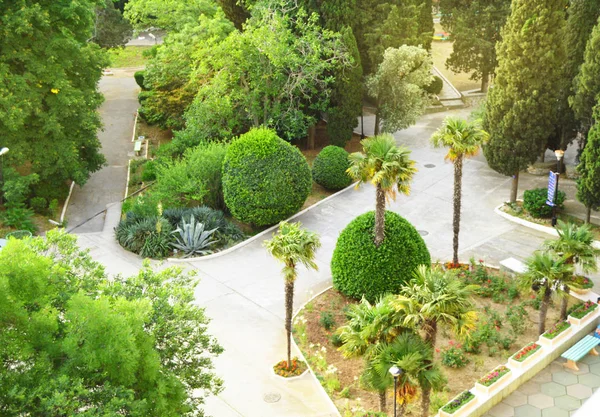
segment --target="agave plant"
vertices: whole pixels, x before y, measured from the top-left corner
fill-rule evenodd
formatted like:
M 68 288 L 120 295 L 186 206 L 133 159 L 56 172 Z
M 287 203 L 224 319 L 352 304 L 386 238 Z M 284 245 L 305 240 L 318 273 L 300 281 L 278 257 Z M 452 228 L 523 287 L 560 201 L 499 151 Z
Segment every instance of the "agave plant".
M 212 239 L 212 235 L 216 232 L 218 228 L 206 230 L 204 224 L 196 221 L 195 217 L 192 215 L 189 222 L 184 218 L 178 227 L 173 233 L 180 235 L 175 237 L 176 242 L 171 243 L 173 247 L 184 252 L 184 257 L 188 257 L 196 254 L 205 255 L 213 252 L 208 248 L 219 240 Z

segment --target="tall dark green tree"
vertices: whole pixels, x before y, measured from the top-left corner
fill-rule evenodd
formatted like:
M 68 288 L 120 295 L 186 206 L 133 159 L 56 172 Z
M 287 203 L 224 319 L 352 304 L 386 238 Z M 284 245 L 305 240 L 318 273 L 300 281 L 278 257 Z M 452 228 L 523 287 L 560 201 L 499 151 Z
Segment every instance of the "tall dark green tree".
M 347 26 L 353 27 L 357 19 L 356 10 L 357 0 L 299 0 L 298 4 L 303 7 L 309 13 L 316 12 L 320 17 L 320 22 L 322 27 L 338 32 Z
M 600 119 L 600 108 L 596 106 L 596 122 L 588 133 L 586 145 L 581 155 L 579 164 L 577 170 L 580 176 L 577 181 L 577 199 L 587 207 L 586 223 L 590 223 L 591 211 L 600 209 L 600 124 L 597 123 Z
M 106 56 L 97 44 L 87 41 L 92 37 L 95 7 L 103 5 L 102 0 L 74 0 L 65 2 L 22 0 L 0 0 L 0 93 L 0 130 L 2 134 L 2 145 L 11 149 L 5 161 L 38 174 L 42 182 L 59 186 L 70 178 L 79 184 L 85 183 L 92 172 L 97 171 L 105 162 L 96 133 L 102 124 L 97 111 L 103 99 L 98 90 L 98 83 L 103 69 L 108 63 Z
M 434 31 L 434 27 L 432 11 L 432 0 L 413 0 L 419 9 L 419 20 L 418 27 L 420 40 L 418 45 L 422 46 L 425 50 L 430 50 L 432 42 Z
M 104 48 L 111 48 L 123 46 L 131 39 L 132 33 L 132 27 L 128 21 L 123 17 L 122 13 L 117 7 L 113 0 L 105 0 L 104 5 L 96 8 L 96 14 L 93 37 L 91 40 Z
M 562 68 L 566 55 L 562 40 L 565 23 L 565 9 L 563 0 L 512 0 L 511 13 L 502 32 L 502 41 L 498 47 L 498 65 L 495 83 L 488 96 L 484 124 L 484 129 L 490 133 L 490 140 L 484 148 L 485 155 L 490 166 L 499 173 L 513 177 L 510 201 L 515 202 L 517 197 L 519 172 L 535 161 L 545 146 L 557 119 L 557 108 L 556 104 L 560 97 L 560 93 L 555 86 L 561 82 Z
M 488 88 L 490 77 L 494 75 L 497 64 L 496 45 L 501 39 L 501 29 L 505 23 L 510 11 L 510 0 L 478 0 L 466 2 L 455 0 L 441 1 L 442 13 L 442 24 L 450 32 L 453 43 L 453 51 L 446 63 L 447 67 L 456 72 L 472 72 L 471 79 L 476 80 L 481 80 L 481 91 L 486 92 Z

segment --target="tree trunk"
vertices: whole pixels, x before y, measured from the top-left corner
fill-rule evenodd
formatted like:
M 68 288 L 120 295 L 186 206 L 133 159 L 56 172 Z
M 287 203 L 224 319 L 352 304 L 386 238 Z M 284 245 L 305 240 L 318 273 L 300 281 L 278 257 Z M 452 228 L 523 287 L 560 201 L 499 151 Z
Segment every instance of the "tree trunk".
M 375 137 L 376 136 L 379 134 L 380 126 L 380 115 L 378 110 L 377 110 L 375 118 L 374 133 Z
M 386 391 L 380 391 L 378 392 L 379 402 L 379 411 L 385 413 L 386 411 Z
M 402 405 L 398 405 L 397 410 L 397 416 L 399 417 L 403 416 L 406 410 L 406 404 L 400 404 Z
M 591 207 L 586 207 L 586 217 L 585 222 L 586 224 L 590 224 L 591 218 Z
M 516 202 L 518 190 L 519 172 L 517 172 L 513 175 L 512 180 L 511 189 L 510 200 L 511 204 Z
M 539 335 L 543 334 L 545 331 L 545 323 L 547 314 L 548 306 L 550 301 L 551 291 L 548 287 L 545 287 L 545 291 L 540 308 L 539 321 L 538 331 Z
M 485 72 L 483 72 L 482 77 L 481 87 L 481 91 L 482 93 L 486 93 L 488 91 L 489 83 L 489 73 Z
M 437 337 L 437 322 L 434 320 L 427 320 L 425 323 L 425 342 L 429 343 L 434 350 Z M 429 417 L 430 400 L 431 392 L 431 387 L 427 386 L 422 387 L 421 400 L 421 413 L 422 417 Z M 426 361 L 426 365 L 430 365 L 431 361 Z
M 564 294 L 561 300 L 561 304 L 560 313 L 561 320 L 566 320 L 567 318 L 567 309 L 570 290 L 570 289 L 567 284 L 566 286 L 565 284 Z
M 545 157 L 546 149 L 545 147 L 540 156 L 540 162 L 543 163 L 545 162 Z
M 422 395 L 421 402 L 421 416 L 423 417 L 427 417 L 430 415 L 429 411 L 430 405 L 431 387 L 426 387 L 422 389 L 421 397 Z
M 384 240 L 385 236 L 385 194 L 380 184 L 376 189 L 376 201 L 375 224 L 375 236 L 374 243 L 378 248 Z
M 458 265 L 459 234 L 460 226 L 461 210 L 462 178 L 463 158 L 461 154 L 454 162 L 454 182 L 453 211 L 454 211 L 453 218 L 453 263 Z
M 316 127 L 315 125 L 308 127 L 308 149 L 312 150 L 315 149 L 315 143 Z
M 286 309 L 285 325 L 287 341 L 287 352 L 288 368 L 290 368 L 291 362 L 291 343 L 292 321 L 293 304 L 294 290 L 294 280 L 286 280 L 285 287 L 285 311 Z

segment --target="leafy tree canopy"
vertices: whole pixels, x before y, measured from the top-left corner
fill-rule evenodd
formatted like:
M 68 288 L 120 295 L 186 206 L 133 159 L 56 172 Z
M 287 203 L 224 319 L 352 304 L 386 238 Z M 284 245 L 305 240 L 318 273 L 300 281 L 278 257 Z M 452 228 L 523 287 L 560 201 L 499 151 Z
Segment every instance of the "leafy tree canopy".
M 580 158 L 580 162 L 576 169 L 580 175 L 577 181 L 577 199 L 587 207 L 594 210 L 600 209 L 600 125 L 598 122 L 600 119 L 600 108 L 596 107 L 596 122 L 588 133 L 587 142 Z
M 111 0 L 105 0 L 105 4 L 96 8 L 96 16 L 92 41 L 104 48 L 111 48 L 123 46 L 130 40 L 132 33 L 132 28 L 128 21 L 123 16 L 121 12 L 117 9 L 117 5 Z
M 83 409 L 86 416 L 126 415 L 131 416 L 204 416 L 200 407 L 206 394 L 219 392 L 222 383 L 211 371 L 211 360 L 223 350 L 206 331 L 208 321 L 202 309 L 194 305 L 194 278 L 173 267 L 156 273 L 146 263 L 137 276 L 108 278 L 102 266 L 91 259 L 88 253 L 77 249 L 75 237 L 51 230 L 45 238 L 10 241 L 0 254 L 0 326 L 3 330 L 0 334 L 0 412 L 3 416 L 38 415 L 79 415 Z
M 185 25 L 197 23 L 197 19 L 202 15 L 207 15 L 211 16 L 215 14 L 217 10 L 217 5 L 214 0 L 130 0 L 125 6 L 124 15 L 136 29 L 147 29 L 151 27 L 156 27 L 170 31 L 175 30 L 181 30 Z

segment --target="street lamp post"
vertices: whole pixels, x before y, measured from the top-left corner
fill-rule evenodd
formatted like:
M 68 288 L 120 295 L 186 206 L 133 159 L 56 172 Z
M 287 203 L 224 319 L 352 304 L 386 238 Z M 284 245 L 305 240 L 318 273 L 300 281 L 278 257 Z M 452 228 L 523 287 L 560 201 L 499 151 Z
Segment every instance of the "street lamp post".
M 394 365 L 389 369 L 389 373 L 393 376 L 394 380 L 394 394 L 393 392 L 394 398 L 394 417 L 397 417 L 397 387 L 398 379 L 402 374 L 403 373 L 402 369 L 395 365 Z
M 555 193 L 554 195 L 552 221 L 552 227 L 555 227 L 557 223 L 557 210 L 556 203 L 558 191 L 558 187 L 559 179 L 561 171 L 561 164 L 564 154 L 563 150 L 558 149 L 554 152 L 557 159 L 556 184 Z
M 3 175 L 3 155 L 9 152 L 9 150 L 7 147 L 3 147 L 0 151 L 0 205 L 3 205 L 3 193 L 2 189 L 4 184 Z

